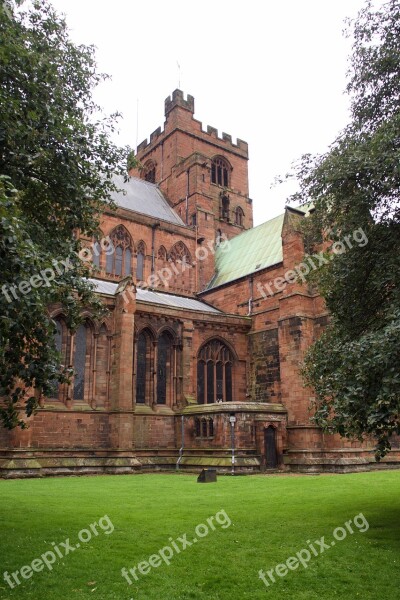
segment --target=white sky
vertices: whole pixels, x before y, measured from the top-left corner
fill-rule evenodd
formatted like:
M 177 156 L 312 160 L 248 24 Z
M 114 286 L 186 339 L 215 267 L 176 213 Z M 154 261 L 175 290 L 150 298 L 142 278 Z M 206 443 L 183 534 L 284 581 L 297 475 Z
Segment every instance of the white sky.
M 342 34 L 345 16 L 353 17 L 364 4 L 363 0 L 247 0 L 203 0 L 198 3 L 180 0 L 112 0 L 51 0 L 58 11 L 65 13 L 73 41 L 97 46 L 98 69 L 112 75 L 112 81 L 100 85 L 95 97 L 108 113 L 118 110 L 124 114 L 117 142 L 134 147 L 164 122 L 164 100 L 179 85 L 178 61 L 181 67 L 180 88 L 195 97 L 195 118 L 211 126 L 249 142 L 250 160 L 249 165 L 250 195 L 253 199 L 256 225 L 282 212 L 286 198 L 294 189 L 292 183 L 269 189 L 276 175 L 286 174 L 292 163 L 304 153 L 324 152 L 348 120 L 348 98 L 343 94 L 346 83 L 347 60 L 351 44 Z M 137 129 L 137 101 L 139 105 Z

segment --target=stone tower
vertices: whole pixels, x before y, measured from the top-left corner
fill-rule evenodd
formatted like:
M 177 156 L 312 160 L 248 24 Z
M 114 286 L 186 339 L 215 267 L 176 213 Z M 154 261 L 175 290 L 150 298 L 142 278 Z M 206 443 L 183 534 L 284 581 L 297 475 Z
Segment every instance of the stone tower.
M 150 141 L 145 140 L 137 147 L 137 158 L 141 164 L 141 168 L 130 173 L 158 185 L 175 211 L 189 227 L 193 227 L 197 233 L 198 251 L 197 258 L 201 260 L 199 272 L 198 290 L 203 289 L 213 275 L 214 269 L 213 253 L 210 249 L 221 237 L 230 239 L 253 226 L 252 202 L 249 197 L 248 180 L 248 144 L 240 139 L 233 143 L 231 135 L 224 133 L 219 138 L 217 129 L 210 126 L 203 130 L 202 123 L 194 118 L 194 98 L 188 94 L 186 100 L 182 91 L 177 89 L 165 101 L 165 116 L 164 131 L 160 127 L 151 134 Z

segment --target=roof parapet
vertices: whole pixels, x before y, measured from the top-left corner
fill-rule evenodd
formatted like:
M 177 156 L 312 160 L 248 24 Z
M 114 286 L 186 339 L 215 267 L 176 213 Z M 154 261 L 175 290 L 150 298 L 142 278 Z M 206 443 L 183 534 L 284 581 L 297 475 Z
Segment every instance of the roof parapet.
M 184 98 L 184 92 L 178 89 L 175 89 L 172 95 L 172 100 L 170 95 L 165 100 L 165 116 L 167 116 L 171 110 L 177 106 L 189 111 L 189 112 L 194 113 L 194 97 L 188 94 L 186 101 Z
M 239 150 L 248 157 L 248 143 L 238 137 L 235 144 L 231 135 L 227 133 L 223 132 L 220 138 L 218 134 L 218 129 L 209 125 L 204 130 L 202 122 L 192 119 L 195 124 L 194 130 L 198 131 L 202 138 L 206 140 L 208 136 L 224 146 L 229 150 Z M 193 116 L 194 112 L 194 97 L 189 94 L 184 99 L 184 94 L 181 90 L 177 89 L 172 94 L 172 99 L 169 95 L 165 100 L 165 114 L 167 121 L 169 113 L 176 107 L 179 107 L 190 112 Z M 144 152 L 154 142 L 166 132 L 159 127 L 150 134 L 150 141 L 146 138 L 138 145 L 136 155 Z

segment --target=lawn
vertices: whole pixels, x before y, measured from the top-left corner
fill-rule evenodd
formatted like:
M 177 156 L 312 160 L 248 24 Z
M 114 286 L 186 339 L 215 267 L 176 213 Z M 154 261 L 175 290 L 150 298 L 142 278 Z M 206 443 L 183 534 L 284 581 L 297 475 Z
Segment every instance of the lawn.
M 217 483 L 197 484 L 195 475 L 155 474 L 0 481 L 0 555 L 1 559 L 0 598 L 50 600 L 90 598 L 104 600 L 176 600 L 305 599 L 387 599 L 399 599 L 400 514 L 400 471 L 342 475 L 219 477 Z M 259 577 L 260 568 L 264 571 L 268 588 Z M 13 589 L 4 579 L 4 572 L 8 572 Z M 120 572 L 127 569 L 125 578 Z

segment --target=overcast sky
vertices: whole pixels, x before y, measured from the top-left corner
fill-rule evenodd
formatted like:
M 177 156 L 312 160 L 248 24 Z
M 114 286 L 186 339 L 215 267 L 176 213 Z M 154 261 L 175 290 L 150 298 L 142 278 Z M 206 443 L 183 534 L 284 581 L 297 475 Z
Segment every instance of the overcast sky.
M 107 112 L 122 111 L 123 117 L 117 142 L 134 147 L 164 122 L 164 100 L 177 86 L 195 97 L 195 115 L 205 126 L 210 125 L 249 143 L 250 160 L 249 165 L 250 195 L 253 199 L 255 225 L 281 213 L 287 197 L 293 189 L 289 184 L 270 189 L 275 176 L 286 173 L 294 160 L 304 153 L 324 152 L 348 120 L 348 99 L 344 94 L 351 41 L 343 37 L 344 19 L 355 15 L 364 4 L 363 0 L 247 0 L 204 0 L 197 2 L 178 0 L 112 0 L 51 0 L 58 11 L 65 13 L 73 41 L 97 46 L 98 68 L 112 76 L 112 80 L 100 86 L 95 97 Z

